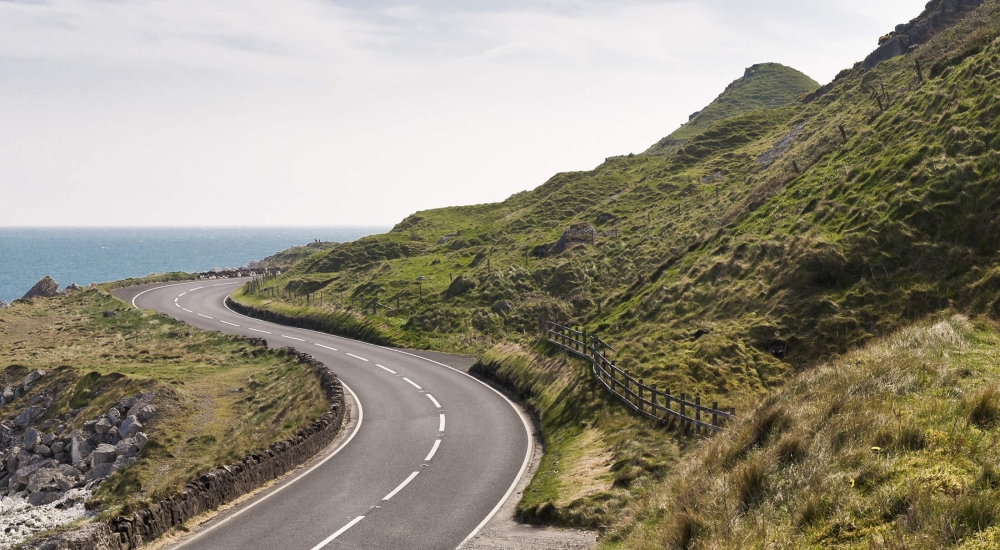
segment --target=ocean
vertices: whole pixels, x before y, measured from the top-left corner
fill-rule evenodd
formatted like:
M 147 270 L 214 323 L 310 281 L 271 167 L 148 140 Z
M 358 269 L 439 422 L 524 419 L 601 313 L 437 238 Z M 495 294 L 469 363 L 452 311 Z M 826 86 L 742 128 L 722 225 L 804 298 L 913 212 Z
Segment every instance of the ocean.
M 171 271 L 206 271 L 213 268 L 240 267 L 252 260 L 258 260 L 295 245 L 304 245 L 315 240 L 346 242 L 368 235 L 388 231 L 390 227 L 332 227 L 236 228 L 0 228 L 0 299 L 9 302 L 22 296 L 40 279 L 48 274 L 63 288 L 73 283 L 84 286 L 93 282 L 104 282 Z

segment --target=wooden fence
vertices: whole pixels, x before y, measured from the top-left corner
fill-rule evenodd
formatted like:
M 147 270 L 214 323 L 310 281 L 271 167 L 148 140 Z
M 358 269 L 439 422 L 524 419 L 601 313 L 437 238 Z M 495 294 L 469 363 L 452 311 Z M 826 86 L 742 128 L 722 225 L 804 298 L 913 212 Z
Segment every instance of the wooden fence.
M 538 324 L 542 336 L 550 343 L 591 362 L 594 376 L 606 389 L 617 396 L 633 409 L 643 415 L 668 425 L 678 424 L 698 432 L 719 432 L 726 421 L 735 419 L 735 409 L 720 410 L 716 401 L 710 407 L 702 405 L 700 396 L 689 396 L 682 392 L 674 396 L 669 389 L 659 391 L 655 385 L 647 386 L 643 380 L 634 378 L 628 371 L 619 368 L 608 357 L 608 351 L 616 351 L 595 335 L 542 319 Z

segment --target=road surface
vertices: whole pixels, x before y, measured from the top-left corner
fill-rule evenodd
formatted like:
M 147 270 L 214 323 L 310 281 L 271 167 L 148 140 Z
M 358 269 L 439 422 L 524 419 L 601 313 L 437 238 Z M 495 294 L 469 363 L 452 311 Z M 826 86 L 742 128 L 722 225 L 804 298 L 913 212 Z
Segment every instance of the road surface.
M 510 401 L 493 389 L 448 364 L 448 356 L 433 353 L 436 362 L 407 351 L 391 349 L 326 334 L 259 321 L 235 313 L 226 307 L 223 299 L 245 281 L 227 279 L 125 287 L 114 294 L 139 308 L 154 309 L 199 328 L 266 339 L 270 347 L 292 347 L 316 357 L 340 377 L 352 406 L 352 423 L 338 441 L 302 472 L 223 513 L 178 542 L 173 548 L 227 550 L 271 549 L 308 550 L 358 548 L 389 549 L 452 549 L 474 536 L 510 496 L 529 463 L 533 443 L 528 422 Z

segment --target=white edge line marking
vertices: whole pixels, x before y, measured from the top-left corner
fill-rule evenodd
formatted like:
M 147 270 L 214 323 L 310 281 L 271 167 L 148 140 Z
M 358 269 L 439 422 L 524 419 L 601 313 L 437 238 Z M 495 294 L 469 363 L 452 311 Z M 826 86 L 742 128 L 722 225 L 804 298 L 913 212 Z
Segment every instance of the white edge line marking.
M 444 412 L 440 414 L 439 432 L 443 432 L 445 431 L 445 427 L 446 421 Z
M 248 327 L 248 330 L 268 334 L 273 334 L 270 332 L 259 329 L 253 328 Z
M 376 366 L 385 370 L 390 373 L 394 374 L 398 374 L 394 371 L 382 365 L 378 364 L 376 364 Z
M 185 291 L 178 295 L 178 299 L 180 297 L 182 297 L 188 293 Z
M 333 348 L 328 346 L 322 345 L 324 344 L 315 343 L 316 346 L 333 351 L 339 351 L 335 348 Z
M 436 439 L 433 445 L 431 450 L 424 460 L 425 462 L 429 462 L 433 457 L 436 453 L 438 449 L 441 442 L 441 439 Z
M 381 500 L 388 501 L 400 491 L 407 485 L 421 472 L 415 471 L 408 477 L 398 486 Z
M 432 395 L 428 393 L 427 396 L 433 403 L 437 408 L 441 408 L 441 405 Z
M 174 299 L 174 303 L 177 304 L 179 299 L 179 297 L 178 297 Z
M 219 321 L 225 324 L 237 327 L 241 326 L 240 325 L 223 320 L 221 320 Z
M 194 312 L 192 311 L 182 307 L 181 309 L 185 311 L 185 312 L 192 313 Z
M 366 516 L 358 516 L 346 525 L 314 547 L 310 550 L 319 550 L 324 547 L 335 539 L 342 534 L 348 530 L 364 518 Z
M 205 318 L 214 320 L 215 319 L 211 317 L 200 313 L 198 315 Z
M 350 353 L 345 353 L 348 355 L 357 359 L 367 362 L 369 362 L 369 360 L 364 358 Z
M 358 409 L 358 421 L 352 433 L 337 449 L 310 468 L 285 484 L 268 494 L 215 524 L 202 531 L 198 532 L 174 547 L 175 550 L 187 544 L 196 540 L 207 533 L 249 510 L 295 483 L 315 470 L 334 457 L 349 444 L 358 432 L 363 422 L 363 408 L 361 403 L 357 396 L 349 386 L 341 382 L 343 387 L 351 394 Z M 355 519 L 348 527 L 353 526 L 361 517 Z M 346 527 L 341 530 L 346 530 Z
M 206 287 L 199 287 L 192 289 L 187 292 L 193 292 L 197 290 L 199 290 L 204 288 Z
M 177 303 L 176 299 L 175 302 L 175 306 L 180 308 L 181 307 L 179 303 Z
M 460 548 L 467 542 L 477 535 L 482 529 L 499 511 L 514 492 L 517 486 L 527 469 L 531 459 L 534 443 L 530 423 L 517 406 L 501 392 L 483 381 L 461 370 L 437 361 L 411 353 L 393 348 L 341 337 L 322 332 L 305 329 L 300 329 L 329 337 L 336 338 L 369 346 L 420 359 L 441 366 L 473 380 L 496 394 L 509 405 L 521 421 L 525 431 L 527 442 L 524 458 L 520 469 L 505 494 L 486 517 L 482 521 L 456 548 Z M 225 296 L 223 302 L 224 307 L 233 313 L 251 319 L 232 310 L 225 301 Z
M 417 384 L 408 378 L 404 377 L 403 380 L 404 380 L 419 390 L 422 390 L 422 388 Z
M 286 335 L 281 335 L 281 337 L 298 341 L 303 342 L 306 340 L 299 338 Z

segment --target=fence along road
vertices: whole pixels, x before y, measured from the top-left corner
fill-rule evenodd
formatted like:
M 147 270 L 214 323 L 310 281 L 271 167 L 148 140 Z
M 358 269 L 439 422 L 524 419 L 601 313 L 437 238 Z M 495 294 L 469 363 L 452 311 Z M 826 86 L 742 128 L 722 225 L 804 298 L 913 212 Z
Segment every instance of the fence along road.
M 668 389 L 660 392 L 655 385 L 646 385 L 643 380 L 634 378 L 629 372 L 619 368 L 606 357 L 605 350 L 616 351 L 595 335 L 588 336 L 586 332 L 545 320 L 540 320 L 539 329 L 542 336 L 550 343 L 591 362 L 594 376 L 606 389 L 618 397 L 634 410 L 645 416 L 668 425 L 680 424 L 683 428 L 711 432 L 721 431 L 724 422 L 735 419 L 735 409 L 720 410 L 716 401 L 709 407 L 701 405 L 700 396 L 695 396 L 693 403 L 683 392 L 676 396 Z

